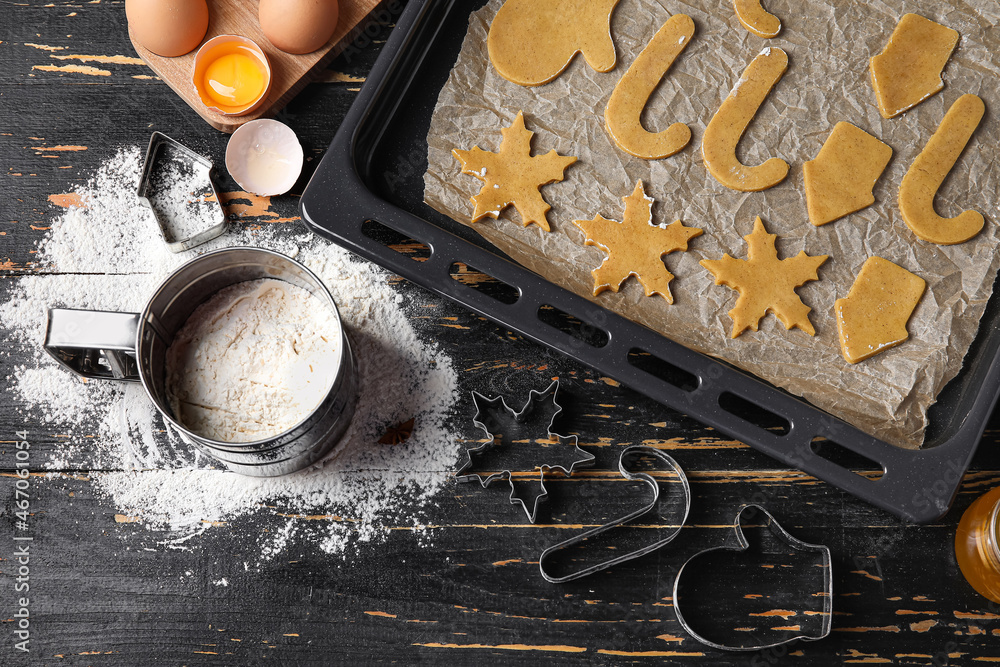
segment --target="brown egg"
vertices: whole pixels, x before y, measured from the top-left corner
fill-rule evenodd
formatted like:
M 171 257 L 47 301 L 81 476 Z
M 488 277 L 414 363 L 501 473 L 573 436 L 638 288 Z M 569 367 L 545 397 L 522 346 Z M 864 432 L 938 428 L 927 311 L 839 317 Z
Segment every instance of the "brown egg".
M 274 46 L 283 51 L 295 54 L 305 54 L 315 51 L 327 43 L 335 31 L 339 17 L 338 0 L 259 0 L 259 23 L 265 35 Z
M 200 44 L 208 29 L 209 14 L 206 0 L 125 0 L 125 7 L 129 28 L 134 38 L 140 45 L 158 55 L 168 57 L 174 57 L 183 55 L 193 50 Z

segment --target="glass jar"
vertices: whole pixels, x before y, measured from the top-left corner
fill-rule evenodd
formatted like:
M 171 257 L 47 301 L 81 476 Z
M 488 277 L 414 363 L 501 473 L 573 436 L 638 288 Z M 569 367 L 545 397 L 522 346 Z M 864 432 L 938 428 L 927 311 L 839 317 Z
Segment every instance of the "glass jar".
M 976 591 L 985 597 L 1000 604 L 1000 486 L 983 495 L 973 502 L 963 515 L 958 526 L 955 542 L 956 559 L 963 575 Z

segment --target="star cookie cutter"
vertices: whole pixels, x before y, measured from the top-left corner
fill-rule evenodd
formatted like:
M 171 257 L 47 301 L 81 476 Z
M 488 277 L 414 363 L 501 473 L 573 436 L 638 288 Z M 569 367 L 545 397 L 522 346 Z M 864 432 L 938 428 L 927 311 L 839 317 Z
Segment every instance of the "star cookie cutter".
M 650 553 L 657 550 L 671 542 L 678 536 L 687 520 L 691 505 L 691 492 L 687 477 L 680 465 L 671 457 L 658 449 L 643 445 L 635 445 L 624 448 L 619 459 L 619 470 L 622 476 L 629 480 L 640 480 L 649 485 L 653 492 L 652 499 L 647 505 L 640 509 L 606 524 L 589 530 L 545 549 L 539 559 L 540 572 L 547 581 L 554 583 L 562 583 L 578 579 Z M 644 472 L 630 472 L 625 465 L 627 460 L 642 455 L 651 456 L 658 459 L 674 472 L 680 480 L 684 501 L 683 515 L 673 531 L 666 537 L 656 542 L 634 549 L 614 558 L 604 561 L 570 574 L 556 577 L 546 569 L 546 562 L 554 553 L 587 541 L 597 535 L 629 523 L 634 520 L 649 514 L 659 514 L 658 508 L 660 503 L 660 485 L 652 475 Z
M 570 477 L 576 468 L 593 465 L 595 457 L 578 446 L 578 436 L 565 436 L 553 432 L 553 424 L 563 408 L 556 401 L 560 381 L 554 380 L 545 391 L 530 390 L 528 401 L 520 411 L 516 412 L 507 405 L 503 397 L 488 398 L 477 392 L 472 393 L 477 410 L 473 423 L 485 432 L 490 441 L 480 446 L 466 450 L 467 460 L 455 474 L 458 481 L 467 482 L 478 480 L 483 488 L 500 479 L 506 479 L 511 486 L 510 503 L 521 505 L 530 523 L 535 524 L 540 503 L 549 496 L 544 483 L 546 470 L 559 469 Z M 520 497 L 510 467 L 485 475 L 479 472 L 468 472 L 476 466 L 477 459 L 485 459 L 487 453 L 513 445 L 536 444 L 519 441 L 508 442 L 504 434 L 486 423 L 487 418 L 497 426 L 504 426 L 497 414 L 503 415 L 517 424 L 525 424 L 538 406 L 543 405 L 547 400 L 554 409 L 545 431 L 553 447 L 551 462 L 542 461 L 532 466 L 531 471 L 539 467 L 539 490 L 530 509 L 524 498 Z M 572 450 L 555 453 L 557 447 L 572 444 Z M 560 453 L 566 461 L 557 460 Z M 544 443 L 538 447 L 547 447 L 549 443 Z
M 673 594 L 674 611 L 680 624 L 691 637 L 703 644 L 716 649 L 726 651 L 757 651 L 779 646 L 800 640 L 807 641 L 816 641 L 826 637 L 830 634 L 832 627 L 833 597 L 833 574 L 830 548 L 826 546 L 806 543 L 791 536 L 765 508 L 755 504 L 747 504 L 740 507 L 733 525 L 737 543 L 734 547 L 729 544 L 700 551 L 687 560 L 678 571 L 674 581 Z M 691 562 L 711 552 L 724 551 L 745 552 L 750 545 L 743 532 L 742 522 L 743 514 L 751 509 L 762 513 L 767 519 L 767 527 L 773 535 L 795 550 L 822 554 L 822 567 L 824 571 L 824 584 L 823 607 L 821 614 L 821 626 L 818 634 L 801 634 L 771 643 L 745 646 L 727 645 L 714 642 L 698 634 L 691 626 L 682 613 L 679 592 L 679 585 L 685 569 Z

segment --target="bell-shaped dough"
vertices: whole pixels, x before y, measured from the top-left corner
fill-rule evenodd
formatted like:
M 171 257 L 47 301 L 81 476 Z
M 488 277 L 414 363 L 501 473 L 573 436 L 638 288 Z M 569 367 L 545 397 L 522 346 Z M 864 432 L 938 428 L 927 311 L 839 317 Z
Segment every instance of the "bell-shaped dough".
M 925 280 L 905 269 L 880 257 L 870 257 L 865 263 L 846 297 L 835 301 L 835 311 L 842 354 L 849 363 L 855 364 L 903 342 L 909 338 L 906 326 L 926 287 Z
M 880 113 L 884 118 L 893 118 L 940 91 L 944 86 L 941 74 L 959 40 L 959 32 L 916 14 L 908 13 L 901 18 L 884 49 L 870 60 L 870 74 Z
M 874 203 L 873 189 L 892 157 L 892 148 L 868 133 L 847 122 L 841 121 L 835 127 L 815 159 L 804 163 L 803 170 L 805 191 L 810 222 L 816 226 L 827 224 Z

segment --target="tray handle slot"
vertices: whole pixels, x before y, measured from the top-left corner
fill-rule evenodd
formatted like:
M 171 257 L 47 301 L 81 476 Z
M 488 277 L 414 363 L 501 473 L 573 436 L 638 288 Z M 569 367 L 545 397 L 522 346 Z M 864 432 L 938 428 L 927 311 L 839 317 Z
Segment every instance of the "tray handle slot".
M 430 245 L 401 233 L 374 220 L 366 220 L 361 227 L 362 234 L 369 239 L 389 249 L 418 262 L 425 262 L 432 256 L 433 250 Z
M 607 346 L 611 339 L 610 334 L 603 328 L 591 324 L 567 312 L 548 304 L 543 303 L 536 311 L 536 316 L 539 321 L 567 335 L 574 340 L 593 348 L 601 349 Z
M 691 392 L 699 388 L 700 382 L 698 376 L 665 360 L 661 357 L 637 347 L 632 347 L 627 354 L 627 360 L 630 365 L 640 371 L 652 377 L 683 391 Z
M 813 454 L 870 481 L 879 481 L 886 473 L 886 467 L 875 460 L 848 448 L 824 436 L 815 436 L 810 443 L 810 448 Z
M 510 305 L 517 303 L 521 296 L 521 290 L 514 286 L 463 262 L 453 262 L 449 268 L 449 274 L 452 279 L 463 286 L 470 288 L 503 304 Z
M 791 430 L 791 422 L 784 417 L 747 399 L 728 391 L 724 391 L 719 394 L 718 405 L 724 411 L 756 427 L 766 431 L 771 435 L 780 437 L 788 434 Z

